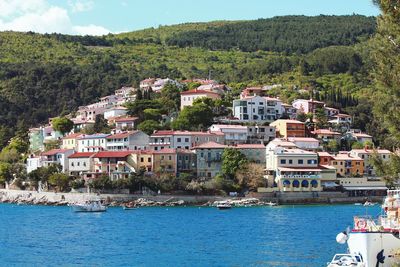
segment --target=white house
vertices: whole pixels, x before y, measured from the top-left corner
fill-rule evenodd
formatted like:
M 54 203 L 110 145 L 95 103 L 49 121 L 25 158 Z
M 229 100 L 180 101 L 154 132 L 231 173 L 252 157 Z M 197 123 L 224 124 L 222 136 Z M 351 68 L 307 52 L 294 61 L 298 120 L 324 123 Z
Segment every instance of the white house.
M 28 158 L 27 163 L 27 173 L 28 173 L 40 167 L 47 167 L 53 164 L 60 164 L 62 167 L 62 172 L 67 172 L 68 170 L 68 156 L 72 155 L 75 151 L 72 149 L 53 149 L 46 152 L 43 152 L 40 156 L 36 157 L 32 157 Z
M 246 126 L 238 125 L 228 125 L 218 124 L 214 124 L 209 127 L 210 132 L 222 132 L 225 136 L 225 143 L 229 145 L 246 143 L 248 138 L 248 130 Z
M 127 114 L 127 108 L 121 106 L 117 106 L 108 109 L 104 111 L 104 118 L 107 119 L 114 117 L 116 117 L 123 116 Z
M 295 99 L 292 104 L 297 110 L 306 114 L 311 113 L 315 113 L 315 111 L 319 108 L 323 108 L 325 104 L 325 103 L 321 101 L 317 101 L 312 99 L 309 100 L 305 99 Z
M 163 89 L 165 85 L 170 84 L 174 85 L 178 87 L 182 87 L 182 83 L 181 85 L 178 81 L 168 78 L 163 79 L 157 78 L 159 79 L 156 79 L 151 87 L 154 93 L 155 92 L 159 92 Z
M 78 152 L 95 152 L 102 151 L 107 149 L 106 144 L 107 137 L 111 134 L 105 134 L 99 133 L 101 134 L 86 135 L 82 135 L 77 139 L 78 143 L 78 147 L 77 148 Z
M 131 150 L 142 150 L 146 149 L 149 143 L 149 136 L 145 133 L 141 131 L 129 131 L 127 132 L 123 132 L 110 135 L 106 137 L 107 142 L 106 143 L 106 150 L 114 151 Z
M 352 123 L 352 117 L 350 115 L 344 114 L 337 114 L 331 117 L 334 118 L 328 121 L 331 123 L 336 124 L 340 124 L 351 125 Z
M 242 99 L 234 100 L 233 103 L 233 113 L 234 117 L 241 121 L 248 122 L 256 122 L 273 121 L 281 117 L 285 109 L 282 106 L 282 101 L 277 98 L 266 97 L 256 96 L 250 96 Z
M 288 140 L 289 141 L 293 143 L 298 147 L 302 149 L 309 150 L 316 150 L 320 148 L 319 140 L 314 138 L 306 137 L 289 137 Z
M 186 106 L 192 106 L 195 99 L 201 98 L 204 97 L 215 99 L 219 99 L 221 98 L 219 94 L 218 93 L 202 90 L 195 89 L 193 90 L 185 91 L 180 93 L 181 101 L 181 110 Z
M 93 168 L 93 161 L 92 157 L 97 152 L 78 152 L 73 154 L 68 157 L 69 174 L 72 175 L 78 176 L 83 176 L 87 178 L 87 173 L 91 171 Z

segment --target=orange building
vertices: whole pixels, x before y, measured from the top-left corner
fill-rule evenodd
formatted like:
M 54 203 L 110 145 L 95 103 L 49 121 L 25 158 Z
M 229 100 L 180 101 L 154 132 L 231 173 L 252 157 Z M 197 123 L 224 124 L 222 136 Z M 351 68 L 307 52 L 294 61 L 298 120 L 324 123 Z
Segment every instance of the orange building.
M 334 156 L 330 154 L 327 152 L 318 152 L 319 164 L 322 165 L 331 165 L 332 160 L 334 160 Z
M 302 122 L 295 120 L 279 119 L 269 124 L 271 125 L 269 126 L 274 126 L 276 129 L 277 135 L 279 135 L 284 138 L 293 137 L 305 137 L 305 124 Z
M 358 175 L 362 176 L 364 171 L 364 161 L 362 158 L 358 157 L 352 157 L 347 154 L 337 154 L 331 162 L 331 166 L 335 167 L 337 170 L 337 174 L 343 177 L 349 176 Z

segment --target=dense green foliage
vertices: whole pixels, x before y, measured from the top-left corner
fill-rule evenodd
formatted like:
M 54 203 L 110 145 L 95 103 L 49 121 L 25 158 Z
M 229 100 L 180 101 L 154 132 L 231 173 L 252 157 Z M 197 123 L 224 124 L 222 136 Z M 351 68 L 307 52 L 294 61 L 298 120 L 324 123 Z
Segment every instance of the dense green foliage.
M 356 16 L 352 16 L 320 16 L 316 17 L 294 16 L 275 17 L 271 19 L 261 19 L 254 21 L 245 21 L 228 24 L 216 27 L 212 26 L 202 30 L 195 29 L 176 33 L 166 39 L 166 43 L 170 45 L 176 45 L 180 47 L 201 47 L 213 50 L 217 50 L 238 49 L 242 51 L 255 51 L 259 50 L 285 52 L 290 53 L 307 53 L 319 48 L 335 45 L 350 45 L 356 43 L 359 39 L 368 37 L 375 32 L 375 19 L 372 17 Z
M 301 17 L 282 17 L 264 20 L 233 22 L 193 23 L 101 37 L 63 35 L 8 32 L 0 32 L 0 149 L 17 132 L 26 132 L 26 128 L 47 122 L 49 117 L 60 116 L 76 111 L 79 106 L 91 103 L 123 86 L 137 86 L 140 80 L 149 77 L 168 77 L 176 79 L 204 78 L 211 74 L 212 78 L 228 84 L 233 90 L 232 94 L 212 107 L 214 115 L 227 113 L 221 106 L 231 106 L 231 101 L 244 87 L 265 84 L 282 83 L 283 87 L 269 92 L 289 103 L 295 98 L 312 96 L 325 101 L 332 106 L 352 109 L 354 113 L 371 111 L 353 108 L 371 89 L 368 73 L 370 69 L 368 36 L 374 32 L 375 26 L 374 18 L 359 16 L 329 16 Z M 178 91 L 174 87 L 162 92 L 161 98 L 155 98 L 151 92 L 140 92 L 140 100 L 128 105 L 130 115 L 138 116 L 140 120 L 157 120 L 160 128 L 168 128 L 168 123 L 160 120 L 160 115 L 173 115 L 179 108 Z M 179 48 L 170 42 L 195 32 L 211 34 L 209 40 L 227 40 L 220 44 L 219 51 L 209 51 L 207 44 Z M 237 47 L 228 36 L 233 34 L 240 42 L 254 40 L 242 51 L 230 49 Z M 266 33 L 282 33 L 271 47 Z M 365 116 L 357 123 L 365 129 L 371 129 L 364 122 L 371 124 Z M 187 88 L 193 88 L 193 84 L 189 84 Z M 160 110 L 156 114 L 151 109 Z M 302 31 L 295 25 L 301 25 Z M 299 91 L 310 88 L 314 90 Z M 178 126 L 183 129 L 188 126 Z

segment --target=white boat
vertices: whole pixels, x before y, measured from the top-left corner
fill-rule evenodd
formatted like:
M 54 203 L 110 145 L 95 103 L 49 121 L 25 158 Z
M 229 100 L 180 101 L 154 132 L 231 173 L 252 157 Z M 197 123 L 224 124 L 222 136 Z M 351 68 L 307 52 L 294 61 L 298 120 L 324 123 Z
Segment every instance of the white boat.
M 336 254 L 333 258 L 331 262 L 326 266 L 331 267 L 340 267 L 345 266 L 362 267 L 366 267 L 365 262 L 364 264 L 363 259 L 360 255 L 348 254 Z
M 367 201 L 362 205 L 365 206 L 374 206 L 378 203 L 369 202 L 371 201 Z
M 134 206 L 131 207 L 127 206 L 123 206 L 123 210 L 134 210 L 139 208 Z
M 107 209 L 107 207 L 101 204 L 102 203 L 98 200 L 96 201 L 87 201 L 84 203 L 78 203 L 69 205 L 72 207 L 72 208 L 74 212 L 105 212 Z
M 217 208 L 222 210 L 225 209 L 231 209 L 232 207 L 232 205 L 228 202 L 220 202 L 216 204 L 216 206 Z
M 277 206 L 277 203 L 273 202 L 269 201 L 271 202 L 267 202 L 266 205 L 273 206 Z
M 399 266 L 395 264 L 400 264 L 400 241 L 399 237 L 400 225 L 400 190 L 388 190 L 387 195 L 382 206 L 384 215 L 374 218 L 370 216 L 358 216 L 354 217 L 354 225 L 352 229 L 338 234 L 336 238 L 337 242 L 343 244 L 347 243 L 349 253 L 352 255 L 360 255 L 366 267 L 373 267 L 377 266 L 382 267 L 386 267 Z

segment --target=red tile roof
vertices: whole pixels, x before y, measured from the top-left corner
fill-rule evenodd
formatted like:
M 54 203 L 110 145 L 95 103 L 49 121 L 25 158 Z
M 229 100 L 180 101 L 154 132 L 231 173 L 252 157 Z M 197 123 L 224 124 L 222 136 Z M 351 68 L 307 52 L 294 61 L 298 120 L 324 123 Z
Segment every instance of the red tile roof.
M 138 132 L 139 131 L 132 131 L 128 132 L 125 132 L 119 133 L 112 135 L 108 136 L 107 139 L 118 139 L 125 138 Z
M 265 149 L 266 147 L 262 144 L 238 144 L 235 146 L 234 147 L 241 149 L 239 148 L 246 149 Z
M 73 139 L 78 137 L 82 134 L 80 133 L 75 133 L 71 134 L 62 138 L 63 139 Z
M 165 149 L 154 151 L 153 150 L 153 154 L 174 154 L 176 153 L 176 149 L 169 148 L 165 148 Z
M 338 132 L 335 132 L 328 129 L 320 129 L 312 131 L 312 133 L 318 135 L 318 134 L 333 135 L 342 135 Z
M 68 158 L 88 158 L 97 153 L 95 152 L 79 152 L 75 153 L 69 156 Z
M 100 151 L 102 152 L 98 152 L 92 157 L 97 158 L 123 158 L 128 156 L 133 153 L 135 152 L 133 151 Z
M 204 143 L 200 145 L 193 147 L 193 149 L 198 149 L 211 148 L 209 149 L 216 148 L 223 148 L 221 149 L 228 147 L 228 146 L 214 142 L 211 141 L 211 142 Z
M 62 153 L 64 153 L 68 151 L 70 151 L 73 149 L 53 149 L 46 152 L 44 152 L 40 155 L 44 156 L 48 156 L 57 154 Z
M 115 118 L 114 121 L 117 122 L 121 122 L 134 121 L 138 120 L 138 117 L 126 117 L 122 118 Z
M 182 95 L 192 95 L 201 94 L 205 94 L 208 95 L 206 94 L 218 95 L 219 97 L 219 94 L 214 92 L 209 91 L 201 90 L 194 89 L 194 90 L 185 91 L 180 93 Z

